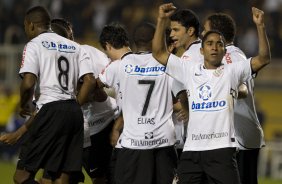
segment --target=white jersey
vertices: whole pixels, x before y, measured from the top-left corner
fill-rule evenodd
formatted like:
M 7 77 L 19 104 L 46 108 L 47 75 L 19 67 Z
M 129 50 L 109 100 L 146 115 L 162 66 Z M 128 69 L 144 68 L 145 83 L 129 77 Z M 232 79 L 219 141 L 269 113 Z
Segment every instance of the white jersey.
M 198 39 L 196 40 L 192 43 L 190 45 L 182 55 L 181 58 L 183 61 L 190 62 L 196 62 L 194 63 L 202 62 L 203 60 L 203 56 L 200 52 L 201 45 L 201 41 L 202 40 Z
M 184 62 L 179 58 L 171 54 L 168 61 L 167 68 L 167 73 L 184 84 L 188 94 L 189 108 L 189 121 L 187 129 L 187 136 L 184 148 L 184 151 L 201 151 L 229 147 L 236 147 L 234 124 L 233 101 L 237 96 L 239 84 L 248 79 L 251 75 L 250 60 L 240 63 L 235 63 L 228 65 L 223 65 L 214 70 L 210 70 L 204 69 L 203 64 L 200 63 Z
M 254 91 L 253 93 L 254 83 L 253 78 L 248 79 L 250 80 L 244 81 L 248 89 L 248 94 L 246 98 L 240 99 L 235 100 L 235 108 L 234 115 L 236 139 L 238 142 L 239 148 L 244 150 L 245 149 L 260 148 L 265 145 L 264 138 L 264 134 L 257 116 L 254 99 Z M 245 54 L 237 47 L 231 45 L 226 47 L 227 51 L 225 56 L 222 62 L 228 64 L 235 62 L 242 61 L 241 57 L 242 58 L 246 58 Z
M 109 97 L 103 102 L 95 102 L 95 101 L 87 103 L 88 104 L 83 105 L 84 123 L 87 123 L 89 127 L 90 136 L 91 136 L 100 132 L 101 131 L 110 124 L 117 115 L 118 111 L 116 100 L 111 97 Z M 94 73 L 95 78 L 97 78 L 100 73 L 109 65 L 110 61 L 108 57 L 102 52 L 94 47 L 87 45 L 82 45 L 82 46 L 88 53 L 92 62 Z
M 121 60 L 113 62 L 108 66 L 103 74 L 99 76 L 102 82 L 109 86 L 113 86 L 119 83 L 122 96 L 121 104 L 122 104 L 124 122 L 123 135 L 121 143 L 123 147 L 134 149 L 151 149 L 161 147 L 175 145 L 175 134 L 171 114 L 172 116 L 173 105 L 171 91 L 171 81 L 169 76 L 165 74 L 165 67 L 157 62 L 152 56 L 152 54 L 129 54 Z
M 40 109 L 44 104 L 55 101 L 62 100 L 75 99 L 77 88 L 77 83 L 80 77 L 88 73 L 94 73 L 90 62 L 89 55 L 77 43 L 60 36 L 52 32 L 47 32 L 39 35 L 27 43 L 24 49 L 21 68 L 18 74 L 31 73 L 37 76 L 37 81 L 38 83 L 36 89 L 38 93 L 35 100 L 38 109 Z
M 190 44 L 190 45 L 182 55 L 181 57 L 182 61 L 187 62 L 199 63 L 203 63 L 203 56 L 200 52 L 201 45 L 201 41 L 202 40 L 198 39 L 196 40 Z M 186 90 L 185 89 L 184 85 L 180 83 L 180 84 L 176 81 L 174 81 L 173 84 L 172 89 L 173 87 L 173 93 L 176 95 L 180 92 L 184 90 Z
M 189 46 L 183 54 L 182 53 L 181 59 L 185 62 L 191 62 L 198 63 L 202 62 L 203 58 L 203 56 L 200 52 L 201 45 L 201 41 L 199 38 L 189 45 Z M 185 131 L 183 121 L 181 121 L 179 122 L 176 118 L 174 112 L 173 115 L 173 121 L 175 126 L 176 136 L 177 141 L 176 144 L 176 148 L 178 148 L 179 149 L 184 147 L 184 143 L 185 137 L 184 133 Z M 186 90 L 184 84 L 181 83 L 175 80 L 174 79 L 172 86 L 172 90 L 175 95 L 175 96 L 180 92 L 184 90 Z

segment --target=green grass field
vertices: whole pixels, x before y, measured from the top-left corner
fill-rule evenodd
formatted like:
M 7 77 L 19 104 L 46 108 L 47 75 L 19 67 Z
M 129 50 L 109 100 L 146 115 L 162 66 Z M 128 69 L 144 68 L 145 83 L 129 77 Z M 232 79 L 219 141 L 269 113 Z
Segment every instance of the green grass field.
M 11 162 L 6 162 L 0 161 L 0 184 L 13 184 L 13 179 L 12 179 L 14 171 L 15 171 L 15 164 L 9 163 Z M 282 180 L 276 180 L 265 178 L 260 178 L 259 180 L 259 184 L 282 184 Z M 85 184 L 91 184 L 91 181 L 89 177 L 86 177 Z M 38 175 L 37 177 L 39 177 Z M 40 173 L 39 174 L 40 176 Z

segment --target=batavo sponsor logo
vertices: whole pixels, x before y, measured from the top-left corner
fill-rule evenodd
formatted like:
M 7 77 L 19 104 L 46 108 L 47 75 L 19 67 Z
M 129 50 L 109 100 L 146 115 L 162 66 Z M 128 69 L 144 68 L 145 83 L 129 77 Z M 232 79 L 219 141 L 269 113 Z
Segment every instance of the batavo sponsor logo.
M 61 52 L 65 52 L 72 53 L 76 51 L 76 47 L 72 45 L 68 45 L 63 43 L 57 43 L 45 41 L 42 41 L 42 46 L 48 49 L 49 50 L 57 50 Z
M 129 64 L 125 66 L 125 72 L 129 74 L 130 75 L 148 75 L 153 76 L 160 75 L 164 74 L 164 73 L 166 69 L 166 67 L 164 66 L 148 66 L 144 67 L 136 65 L 134 66 L 130 64 Z
M 203 134 L 192 134 L 192 140 L 198 140 L 211 139 L 215 139 L 219 138 L 226 137 L 229 135 L 228 132 L 222 132 L 220 133 Z
M 227 102 L 224 100 L 212 101 L 208 101 L 212 96 L 212 88 L 208 85 L 204 85 L 200 87 L 198 92 L 199 94 L 199 98 L 203 100 L 203 102 L 198 102 L 192 101 L 192 105 L 191 107 L 192 111 L 217 111 L 222 110 L 226 108 L 227 108 Z
M 219 111 L 224 109 L 227 108 L 226 101 L 224 100 L 220 101 L 216 101 L 208 102 L 204 102 L 198 103 L 193 101 L 192 104 L 192 108 L 191 106 L 192 111 Z
M 150 146 L 161 145 L 167 143 L 168 143 L 168 139 L 164 139 L 148 140 L 141 140 L 131 139 L 131 146 Z

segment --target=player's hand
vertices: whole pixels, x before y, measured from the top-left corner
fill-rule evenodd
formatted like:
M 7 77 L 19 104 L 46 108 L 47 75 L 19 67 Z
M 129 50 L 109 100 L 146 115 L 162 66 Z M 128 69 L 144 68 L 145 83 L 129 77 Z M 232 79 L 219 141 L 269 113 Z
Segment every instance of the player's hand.
M 186 110 L 182 108 L 181 110 L 176 113 L 177 120 L 180 121 L 184 121 L 184 122 L 188 121 L 189 117 L 189 112 Z
M 28 116 L 32 116 L 32 113 L 30 109 L 24 108 L 20 108 L 19 113 L 21 117 L 26 118 Z
M 264 12 L 261 10 L 257 8 L 253 7 L 252 8 L 253 20 L 256 25 L 259 26 L 264 26 Z
M 21 136 L 17 131 L 16 132 L 6 133 L 2 133 L 0 136 L 0 142 L 2 142 L 9 145 L 13 145 L 16 144 Z
M 115 147 L 118 141 L 120 134 L 121 133 L 117 130 L 113 129 L 110 135 L 110 144 L 114 147 Z
M 176 8 L 173 4 L 174 3 L 168 3 L 166 4 L 162 4 L 159 8 L 159 18 L 168 18 L 175 12 Z

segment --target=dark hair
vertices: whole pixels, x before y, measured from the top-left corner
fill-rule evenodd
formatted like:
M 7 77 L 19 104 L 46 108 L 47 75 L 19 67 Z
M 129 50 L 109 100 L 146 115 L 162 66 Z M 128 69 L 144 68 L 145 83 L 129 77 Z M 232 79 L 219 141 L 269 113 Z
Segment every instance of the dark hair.
M 199 19 L 195 13 L 192 10 L 188 9 L 182 9 L 184 10 L 179 10 L 175 12 L 174 13 L 170 18 L 171 21 L 176 21 L 180 23 L 180 24 L 188 29 L 190 27 L 194 27 L 195 31 L 195 35 L 198 37 L 200 33 L 199 31 L 200 29 L 200 24 Z
M 210 34 L 215 34 L 213 33 L 220 35 L 221 36 L 224 43 L 224 46 L 226 42 L 224 37 L 222 33 L 217 30 L 211 30 L 206 33 L 205 34 L 202 39 L 201 45 L 202 49 L 204 47 L 204 43 L 207 39 Z
M 67 32 L 66 28 L 59 24 L 55 23 L 51 23 L 51 28 L 54 32 L 63 37 L 68 38 L 68 30 Z
M 50 16 L 48 12 L 44 7 L 40 6 L 36 6 L 31 8 L 26 12 L 25 17 L 25 19 L 28 21 L 43 27 L 43 28 L 48 29 L 50 28 L 50 20 L 51 20 Z
M 147 22 L 143 22 L 139 24 L 135 27 L 133 34 L 133 40 L 137 47 L 147 46 L 149 43 L 151 46 L 151 42 L 154 36 L 155 29 L 155 25 L 151 23 Z
M 129 46 L 129 40 L 127 31 L 118 23 L 112 23 L 112 24 L 104 26 L 104 27 L 100 35 L 99 40 L 100 43 L 104 50 L 105 48 L 106 50 L 106 43 L 108 43 L 112 45 L 115 49 L 119 49 L 125 46 Z
M 56 19 L 52 19 L 51 22 L 52 26 L 54 24 L 59 25 L 63 27 L 64 27 L 67 32 L 67 36 L 66 38 L 73 40 L 74 38 L 72 30 L 72 24 L 68 21 L 62 18 L 54 18 Z M 54 31 L 57 33 L 55 30 Z M 53 27 L 52 28 L 53 30 Z
M 226 14 L 222 13 L 216 13 L 207 17 L 207 20 L 210 21 L 210 25 L 211 29 L 220 31 L 223 35 L 227 43 L 233 42 L 235 37 L 236 31 L 236 27 L 235 22 L 232 17 Z

